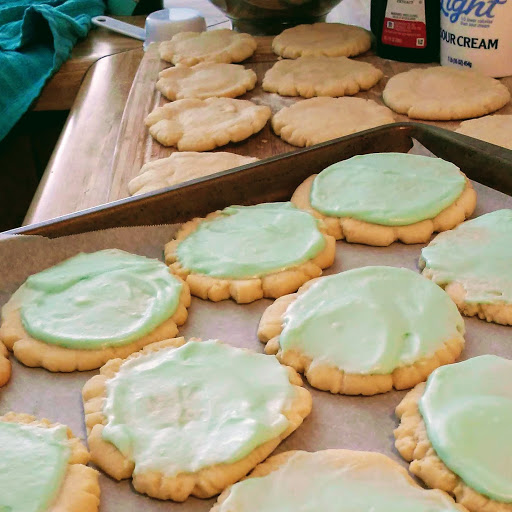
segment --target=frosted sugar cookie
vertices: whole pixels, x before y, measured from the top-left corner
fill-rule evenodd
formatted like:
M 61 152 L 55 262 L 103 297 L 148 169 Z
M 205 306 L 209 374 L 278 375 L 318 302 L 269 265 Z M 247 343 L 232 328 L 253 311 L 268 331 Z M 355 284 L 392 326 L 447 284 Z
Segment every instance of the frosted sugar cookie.
M 288 143 L 300 147 L 309 146 L 385 124 L 394 123 L 394 117 L 389 109 L 371 100 L 347 97 L 339 98 L 320 97 L 305 100 L 295 103 L 289 107 L 283 108 L 272 117 L 272 127 L 275 133 Z
M 281 362 L 304 374 L 313 387 L 335 393 L 354 395 L 372 395 L 389 391 L 393 388 L 402 389 L 410 388 L 422 381 L 438 366 L 454 362 L 464 347 L 464 323 L 455 305 L 445 292 L 409 269 L 374 266 L 360 268 L 313 280 L 301 287 L 297 293 L 284 296 L 275 301 L 263 314 L 258 330 L 258 338 L 266 344 L 266 354 L 276 354 Z
M 131 195 L 140 194 L 171 186 L 243 165 L 255 162 L 257 158 L 241 156 L 233 153 L 223 152 L 208 153 L 190 152 L 174 152 L 171 156 L 146 163 L 141 169 L 140 174 L 131 180 L 128 184 L 128 188 Z
M 281 60 L 276 62 L 271 69 L 266 72 L 262 86 L 265 91 L 277 93 L 284 96 L 301 96 L 307 98 L 315 96 L 327 96 L 336 97 L 355 94 L 362 90 L 371 89 L 382 77 L 384 73 L 369 63 L 352 60 L 344 57 L 309 56 L 299 58 L 295 60 Z
M 290 203 L 266 203 L 254 206 L 232 206 L 213 213 L 204 218 L 197 218 L 184 224 L 174 240 L 165 245 L 165 259 L 171 270 L 187 282 L 193 295 L 216 302 L 232 297 L 237 303 L 248 303 L 263 297 L 275 298 L 295 291 L 308 280 L 321 274 L 323 269 L 333 264 L 335 253 L 335 239 L 323 233 L 321 225 L 313 216 L 296 208 Z
M 401 153 L 377 153 L 357 156 L 331 165 L 317 175 L 312 175 L 297 188 L 291 200 L 296 206 L 311 213 L 324 222 L 328 233 L 338 239 L 345 239 L 350 242 L 379 246 L 386 246 L 398 240 L 408 244 L 424 243 L 429 240 L 433 232 L 451 229 L 472 214 L 476 204 L 476 194 L 470 182 L 455 165 L 442 159 Z
M 320 510 L 327 512 L 378 512 L 391 510 L 395 512 L 466 512 L 465 508 L 456 504 L 450 496 L 440 491 L 425 490 L 416 484 L 404 468 L 384 455 L 378 453 L 331 449 L 317 452 L 289 451 L 271 457 L 256 467 L 247 479 L 234 485 L 223 492 L 210 512 L 274 512 L 278 510 L 288 512 L 299 510 L 303 512 L 313 512 Z
M 168 68 L 160 72 L 156 87 L 167 99 L 172 100 L 188 98 L 205 99 L 211 97 L 226 97 L 233 98 L 241 95 L 255 87 L 257 77 L 253 70 L 247 69 L 240 65 L 221 63 L 212 63 L 204 62 L 191 67 L 181 66 Z
M 395 411 L 402 422 L 395 431 L 396 447 L 400 453 L 410 464 L 410 471 L 424 481 L 428 487 L 441 489 L 454 495 L 456 500 L 472 512 L 512 512 L 512 445 L 510 441 L 510 426 L 512 422 L 512 361 L 492 355 L 484 355 L 437 369 L 429 378 L 426 385 L 422 383 L 406 395 Z
M 0 387 L 4 385 L 8 382 L 11 374 L 11 366 L 10 362 L 8 358 L 8 352 L 6 348 L 0 340 Z
M 99 506 L 100 488 L 98 482 L 98 472 L 86 465 L 89 460 L 89 452 L 65 425 L 53 424 L 46 419 L 38 420 L 32 416 L 10 412 L 0 417 L 0 510 L 7 512 L 96 512 Z
M 274 358 L 210 340 L 201 342 L 176 338 L 153 344 L 125 360 L 115 359 L 106 364 L 99 375 L 92 378 L 83 388 L 84 408 L 92 461 L 117 480 L 132 477 L 135 490 L 153 497 L 183 501 L 191 495 L 204 498 L 213 496 L 244 476 L 275 449 L 281 441 L 298 428 L 311 409 L 311 396 L 294 370 L 283 366 Z
M 160 57 L 164 60 L 175 64 L 182 64 L 188 66 L 192 66 L 200 62 L 216 62 L 223 63 L 240 62 L 251 56 L 257 48 L 256 40 L 251 35 L 244 33 L 238 33 L 228 29 L 221 29 L 204 32 L 182 32 L 177 34 L 169 41 L 162 42 L 159 47 Z
M 2 324 L 0 328 L 0 339 L 19 361 L 30 367 L 42 367 L 55 372 L 69 372 L 77 370 L 91 370 L 99 367 L 111 358 L 125 357 L 150 343 L 174 336 L 179 332 L 177 327 L 187 320 L 187 308 L 190 304 L 190 292 L 187 284 L 169 272 L 167 267 L 161 262 L 115 249 L 110 249 L 87 254 L 82 253 L 61 263 L 29 277 L 2 309 Z
M 406 114 L 411 118 L 427 120 L 456 120 L 482 116 L 493 112 L 501 108 L 510 101 L 510 93 L 507 87 L 495 79 L 470 70 L 459 69 L 452 67 L 442 67 L 438 66 L 425 69 L 413 69 L 393 76 L 388 82 L 383 92 L 383 101 L 397 113 Z
M 229 98 L 209 98 L 205 100 L 195 99 L 181 99 L 157 108 L 146 117 L 145 123 L 149 128 L 150 134 L 159 142 L 165 146 L 176 146 L 179 151 L 207 151 L 232 142 L 238 142 L 246 139 L 263 128 L 270 117 L 271 113 L 270 108 L 266 106 L 259 106 L 249 101 Z
M 338 23 L 315 23 L 310 25 L 306 24 L 296 26 L 285 30 L 279 35 L 275 37 L 272 43 L 272 49 L 276 54 L 286 58 L 294 59 L 303 56 L 315 56 L 322 55 L 330 57 L 343 56 L 349 57 L 358 55 L 371 48 L 371 37 L 368 31 L 360 27 Z
M 489 143 L 501 146 L 508 149 L 512 150 L 512 115 L 494 115 L 462 122 L 456 132 L 476 138 Z
M 512 260 L 512 210 L 505 209 L 492 212 L 462 224 L 453 230 L 439 235 L 426 247 L 422 250 L 419 265 L 424 275 L 445 289 L 464 315 L 471 316 L 478 315 L 481 319 L 507 325 L 512 325 L 512 279 L 510 273 L 510 264 Z

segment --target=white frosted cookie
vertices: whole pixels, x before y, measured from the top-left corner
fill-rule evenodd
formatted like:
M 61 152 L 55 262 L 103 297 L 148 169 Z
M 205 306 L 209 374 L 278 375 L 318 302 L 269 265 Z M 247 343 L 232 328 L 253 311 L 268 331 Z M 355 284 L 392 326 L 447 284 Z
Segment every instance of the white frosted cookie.
M 512 279 L 510 273 L 510 263 L 512 259 L 512 210 L 504 209 L 495 211 L 464 223 L 453 230 L 440 234 L 426 247 L 422 249 L 419 266 L 423 271 L 423 275 L 441 286 L 452 298 L 464 315 L 477 316 L 490 322 L 508 325 L 512 325 Z
M 11 364 L 8 358 L 8 351 L 2 342 L 0 340 L 0 387 L 4 385 L 9 381 L 11 374 Z
M 397 113 L 408 115 L 410 118 L 428 120 L 456 120 L 482 116 L 493 112 L 501 108 L 510 101 L 510 93 L 507 87 L 495 79 L 473 71 L 447 67 L 438 66 L 424 69 L 413 69 L 393 76 L 388 82 L 383 92 L 383 101 Z
M 205 99 L 211 97 L 224 97 L 235 98 L 254 88 L 257 80 L 256 74 L 251 70 L 235 64 L 203 62 L 191 67 L 177 66 L 166 69 L 160 72 L 156 87 L 167 99 L 172 100 L 191 98 Z
M 483 355 L 461 362 L 441 367 L 433 372 L 426 383 L 421 383 L 406 395 L 396 409 L 401 424 L 394 431 L 396 448 L 403 458 L 410 463 L 409 470 L 431 488 L 440 489 L 453 495 L 458 503 L 464 506 L 471 512 L 512 512 L 512 446 L 510 442 L 510 425 L 512 421 L 512 361 L 493 355 Z
M 401 153 L 375 153 L 354 157 L 331 165 L 317 175 L 312 175 L 301 184 L 294 193 L 291 200 L 296 206 L 309 212 L 323 221 L 328 233 L 338 239 L 345 239 L 350 242 L 379 246 L 387 246 L 397 240 L 407 244 L 427 243 L 433 232 L 452 229 L 471 215 L 476 205 L 476 194 L 471 183 L 455 165 L 442 159 Z
M 164 60 L 176 64 L 191 66 L 201 62 L 216 62 L 223 63 L 240 62 L 251 56 L 257 48 L 256 40 L 251 35 L 244 33 L 238 33 L 228 29 L 221 29 L 204 32 L 182 32 L 177 34 L 169 41 L 162 42 L 159 47 L 160 57 Z
M 66 426 L 43 419 L 39 420 L 30 415 L 11 412 L 0 417 L 0 510 L 7 512 L 97 512 L 99 508 L 100 490 L 97 471 L 85 465 L 89 462 L 89 453 L 85 447 Z
M 276 54 L 286 58 L 294 59 L 303 56 L 317 56 L 322 55 L 330 57 L 344 56 L 349 57 L 358 55 L 371 48 L 371 36 L 368 31 L 360 27 L 338 23 L 315 23 L 299 25 L 285 30 L 273 39 L 272 48 Z
M 438 512 L 467 512 L 465 508 L 456 504 L 450 496 L 440 491 L 425 490 L 418 486 L 403 467 L 381 453 L 332 449 L 315 452 L 289 451 L 273 456 L 257 466 L 247 478 L 225 490 L 210 512 L 274 512 L 278 510 L 284 512 L 302 511 L 345 512 L 393 511 Z
M 512 115 L 494 115 L 462 122 L 456 132 L 493 144 L 512 150 Z
M 361 90 L 367 90 L 374 86 L 384 75 L 381 71 L 369 63 L 352 60 L 345 57 L 328 57 L 320 55 L 300 57 L 295 60 L 279 60 L 266 72 L 263 82 L 263 90 L 270 92 L 275 92 L 284 96 L 301 96 L 307 98 L 315 96 L 326 96 L 337 97 L 356 94 Z
M 208 151 L 231 142 L 238 142 L 246 139 L 262 129 L 270 117 L 271 111 L 269 107 L 256 105 L 250 101 L 227 98 L 209 98 L 205 100 L 195 99 L 186 99 L 178 100 L 157 108 L 146 117 L 145 123 L 149 128 L 150 134 L 159 142 L 165 146 L 176 146 L 179 151 Z
M 253 206 L 233 206 L 214 212 L 203 218 L 197 218 L 184 224 L 173 240 L 165 245 L 165 260 L 171 270 L 187 282 L 193 295 L 216 302 L 231 298 L 240 303 L 248 303 L 265 297 L 276 298 L 295 291 L 308 280 L 321 275 L 323 269 L 333 264 L 335 255 L 335 238 L 323 233 L 323 226 L 313 216 L 296 208 L 290 203 L 266 203 Z
M 300 147 L 309 146 L 378 126 L 395 122 L 392 112 L 387 108 L 378 104 L 374 101 L 361 98 L 351 98 L 347 97 L 337 98 L 322 97 L 299 101 L 288 107 L 283 108 L 272 117 L 272 127 L 275 133 L 288 143 Z
M 311 386 L 333 393 L 352 395 L 372 395 L 396 389 L 408 389 L 425 380 L 436 367 L 456 361 L 464 346 L 464 322 L 451 298 L 437 286 L 409 269 L 379 266 L 356 269 L 312 280 L 300 288 L 297 293 L 281 297 L 265 310 L 258 328 L 258 338 L 266 344 L 266 354 L 276 354 L 279 361 L 304 374 Z
M 133 195 L 145 193 L 210 175 L 219 172 L 258 161 L 255 157 L 246 157 L 232 153 L 224 152 L 211 153 L 207 152 L 175 152 L 169 157 L 149 162 L 142 167 L 139 175 L 132 179 L 128 185 L 129 193 Z
M 293 369 L 280 365 L 275 358 L 211 340 L 201 342 L 176 338 L 153 344 L 125 360 L 117 359 L 109 362 L 82 388 L 89 445 L 93 462 L 116 480 L 133 477 L 133 486 L 137 491 L 157 498 L 184 501 L 191 495 L 202 498 L 211 497 L 242 478 L 277 447 L 281 441 L 297 429 L 311 410 L 311 394 L 302 387 L 302 380 Z
M 96 369 L 112 358 L 125 357 L 150 343 L 175 336 L 178 332 L 178 326 L 186 321 L 190 298 L 189 285 L 170 273 L 164 263 L 115 249 L 110 249 L 91 253 L 81 253 L 56 265 L 29 277 L 2 308 L 0 334 L 0 339 L 19 361 L 30 367 L 43 367 L 54 372 L 82 371 Z

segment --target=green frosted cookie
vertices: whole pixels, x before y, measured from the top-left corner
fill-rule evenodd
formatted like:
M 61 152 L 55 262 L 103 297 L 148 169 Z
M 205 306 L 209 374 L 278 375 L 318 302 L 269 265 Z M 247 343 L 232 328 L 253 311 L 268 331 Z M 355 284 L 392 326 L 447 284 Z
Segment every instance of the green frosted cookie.
M 190 494 L 200 497 L 210 497 L 242 477 L 259 462 L 268 456 L 279 443 L 299 426 L 311 408 L 311 396 L 301 385 L 301 380 L 293 370 L 282 365 L 274 358 L 210 340 L 201 342 L 178 338 L 154 344 L 124 361 L 111 361 L 102 370 L 102 375 L 91 379 L 86 385 L 83 392 L 92 458 L 95 463 L 115 479 L 133 477 L 134 488 L 156 498 L 184 501 Z
M 95 369 L 112 357 L 126 356 L 143 345 L 177 335 L 177 324 L 181 324 L 187 319 L 186 309 L 190 302 L 188 287 L 178 278 L 171 274 L 164 263 L 115 249 L 86 253 L 82 253 L 61 263 L 29 277 L 2 309 L 2 326 L 0 330 L 0 338 L 25 365 L 32 366 L 42 366 L 53 371 L 66 371 Z

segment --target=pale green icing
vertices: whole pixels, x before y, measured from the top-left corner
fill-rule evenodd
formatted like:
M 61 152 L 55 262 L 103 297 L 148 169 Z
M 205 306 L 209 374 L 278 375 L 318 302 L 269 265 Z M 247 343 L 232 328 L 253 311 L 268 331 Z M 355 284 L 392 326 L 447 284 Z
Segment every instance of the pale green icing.
M 512 303 L 512 275 L 511 271 L 512 253 L 512 210 L 506 209 L 496 211 L 466 222 L 460 225 L 453 230 L 440 234 L 426 247 L 422 251 L 421 256 L 425 263 L 428 270 L 432 272 L 432 279 L 438 284 L 443 287 L 454 281 L 461 283 L 466 291 L 465 301 L 469 303 L 490 303 L 498 301 Z
M 179 244 L 177 251 L 178 261 L 186 268 L 194 272 L 216 277 L 235 278 L 240 279 L 260 276 L 294 266 L 313 258 L 325 248 L 325 240 L 318 228 L 316 219 L 309 214 L 297 209 L 290 203 L 267 203 L 254 206 L 233 206 L 224 209 L 220 217 L 201 223 L 196 231 Z
M 376 224 L 391 226 L 407 225 L 434 217 L 451 204 L 460 196 L 465 186 L 465 179 L 454 164 L 441 159 L 401 153 L 374 153 L 376 154 L 361 155 L 333 164 L 322 171 L 315 179 L 311 188 L 310 201 L 313 208 L 326 215 L 336 217 L 348 217 Z
M 108 422 L 103 431 L 103 438 L 113 444 L 129 459 L 135 462 L 135 473 L 158 471 L 168 476 L 174 476 L 181 472 L 194 472 L 213 464 L 237 462 L 258 446 L 280 435 L 288 426 L 289 422 L 282 412 L 288 408 L 294 392 L 285 367 L 281 366 L 275 358 L 247 351 L 210 340 L 202 342 L 190 342 L 177 349 L 166 349 L 131 360 L 123 364 L 116 376 L 107 382 L 107 396 L 103 410 Z
M 16 423 L 0 422 L 0 510 L 7 512 L 45 512 L 57 495 L 65 474 L 70 455 L 70 450 L 67 440 L 67 432 L 65 427 L 42 428 L 30 425 L 23 425 Z
M 147 334 L 173 315 L 178 306 L 182 283 L 171 275 L 166 265 L 158 261 L 113 249 L 87 254 L 82 253 L 55 266 L 29 277 L 14 298 L 14 303 L 19 303 L 22 322 L 25 329 L 30 335 L 39 340 L 69 348 L 86 349 L 95 349 L 126 344 Z
M 376 266 L 360 268 L 321 278 L 289 306 L 284 316 L 284 327 L 279 340 L 282 351 L 298 351 L 310 357 L 315 365 L 319 363 L 337 367 L 347 373 L 360 374 L 388 374 L 398 367 L 409 365 L 424 357 L 432 356 L 448 340 L 462 337 L 464 323 L 455 305 L 443 290 L 430 281 L 410 270 L 401 268 Z
M 493 355 L 484 355 L 455 364 L 440 367 L 430 375 L 425 391 L 419 402 L 419 408 L 425 422 L 429 439 L 441 460 L 469 486 L 488 497 L 501 502 L 512 503 L 512 444 L 510 440 L 510 431 L 512 424 L 512 361 Z
M 438 491 L 426 490 L 411 484 L 397 465 L 390 466 L 388 457 L 375 453 L 368 453 L 366 461 L 361 457 L 352 460 L 340 461 L 330 457 L 326 460 L 325 452 L 297 452 L 279 469 L 263 477 L 250 478 L 233 485 L 226 500 L 219 505 L 219 512 L 321 512 L 446 512 L 459 510 L 451 499 L 445 494 Z

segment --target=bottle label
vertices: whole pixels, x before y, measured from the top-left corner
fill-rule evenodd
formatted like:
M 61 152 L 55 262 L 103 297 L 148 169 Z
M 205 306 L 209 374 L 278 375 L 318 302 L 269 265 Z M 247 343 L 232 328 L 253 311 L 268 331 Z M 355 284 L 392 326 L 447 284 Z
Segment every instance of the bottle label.
M 426 36 L 426 21 L 424 0 L 388 0 L 385 14 L 381 40 L 383 44 L 407 48 L 414 48 L 418 49 L 425 48 L 427 43 Z
M 490 76 L 498 77 L 512 75 L 512 0 L 441 0 L 441 64 L 476 70 Z

